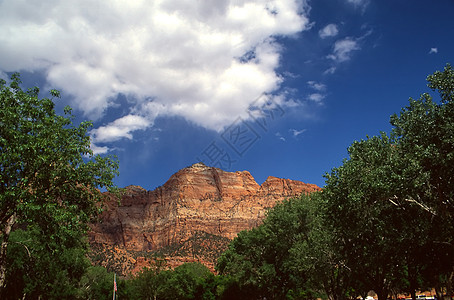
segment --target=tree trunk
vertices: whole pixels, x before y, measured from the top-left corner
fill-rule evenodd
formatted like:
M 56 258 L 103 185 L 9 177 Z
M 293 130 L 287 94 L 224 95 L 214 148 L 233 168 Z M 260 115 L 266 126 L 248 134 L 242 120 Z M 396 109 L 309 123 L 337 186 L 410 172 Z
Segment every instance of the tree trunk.
M 412 300 L 416 300 L 416 291 L 413 287 L 411 290 L 411 296 Z
M 452 294 L 453 292 L 452 287 L 452 283 L 454 275 L 454 270 L 452 273 L 451 271 L 449 278 L 448 277 L 447 288 L 447 294 L 450 300 L 451 298 L 452 300 Z
M 387 300 L 388 296 L 388 289 L 384 287 L 381 288 L 376 290 L 374 289 L 375 293 L 376 292 L 378 300 Z
M 443 292 L 442 292 L 440 287 L 438 286 L 440 285 L 438 282 L 435 288 L 436 298 L 439 300 L 443 300 Z
M 2 231 L 2 240 L 0 248 L 0 295 L 3 295 L 4 287 L 5 289 L 6 273 L 7 251 L 8 244 L 9 240 L 9 238 L 12 228 L 16 222 L 16 215 L 15 213 L 9 217 Z

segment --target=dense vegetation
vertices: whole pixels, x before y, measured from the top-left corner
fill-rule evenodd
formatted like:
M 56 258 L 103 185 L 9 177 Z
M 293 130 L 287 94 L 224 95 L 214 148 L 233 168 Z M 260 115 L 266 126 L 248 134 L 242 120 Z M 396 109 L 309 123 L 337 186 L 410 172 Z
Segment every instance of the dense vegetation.
M 334 168 L 326 176 L 326 185 L 320 193 L 311 195 L 310 200 L 305 197 L 284 202 L 271 211 L 262 226 L 239 234 L 219 260 L 217 266 L 219 273 L 233 278 L 241 294 L 250 299 L 309 299 L 321 296 L 336 299 L 364 297 L 369 290 L 374 290 L 380 300 L 399 293 L 410 293 L 415 299 L 415 290 L 435 287 L 439 300 L 443 291 L 451 296 L 454 261 L 453 242 L 454 230 L 454 72 L 448 64 L 442 72 L 436 72 L 427 78 L 429 87 L 439 93 L 441 99 L 437 102 L 428 94 L 423 94 L 418 100 L 410 99 L 409 105 L 401 110 L 400 114 L 391 116 L 392 129 L 389 134 L 385 133 L 354 142 L 348 149 L 349 156 L 340 167 Z
M 130 278 L 117 280 L 119 298 L 124 299 L 307 299 L 326 298 L 334 300 L 364 298 L 369 290 L 374 290 L 380 300 L 406 293 L 414 298 L 417 290 L 435 288 L 439 300 L 444 294 L 452 295 L 454 258 L 454 71 L 448 64 L 443 71 L 438 71 L 428 77 L 428 86 L 441 97 L 435 101 L 428 93 L 417 99 L 410 99 L 409 105 L 391 117 L 392 130 L 354 142 L 348 149 L 349 158 L 325 175 L 326 184 L 322 191 L 281 202 L 268 212 L 267 217 L 259 227 L 239 233 L 218 260 L 215 275 L 199 263 L 185 264 L 172 270 L 168 269 L 164 259 L 155 259 L 153 265 Z M 7 289 L 9 298 L 84 299 L 112 299 L 114 274 L 99 266 L 90 266 L 87 260 L 81 230 L 91 214 L 98 195 L 93 187 L 109 186 L 116 166 L 110 159 L 86 160 L 85 155 L 90 153 L 85 122 L 78 128 L 69 127 L 69 119 L 55 116 L 51 100 L 37 101 L 37 89 L 24 93 L 19 89 L 17 76 L 9 88 L 2 83 L 0 121 L 2 158 L 1 167 L 1 204 L 2 247 L 0 269 L 4 274 L 3 288 Z M 54 135 L 60 139 L 58 144 L 48 141 Z
M 102 195 L 98 188 L 113 188 L 112 180 L 117 173 L 118 163 L 114 158 L 94 156 L 90 148 L 90 139 L 88 133 L 91 123 L 83 122 L 77 126 L 72 125 L 73 116 L 69 107 L 65 108 L 63 117 L 56 114 L 53 99 L 39 98 L 39 89 L 35 87 L 24 92 L 20 86 L 21 82 L 18 74 L 13 74 L 9 87 L 4 80 L 0 80 L 0 227 L 1 235 L 0 258 L 0 298 L 60 298 L 67 298 L 74 293 L 74 287 L 83 274 L 88 264 L 84 254 L 86 250 L 84 239 L 84 233 L 91 218 L 97 213 Z M 52 97 L 59 97 L 59 91 L 51 90 Z

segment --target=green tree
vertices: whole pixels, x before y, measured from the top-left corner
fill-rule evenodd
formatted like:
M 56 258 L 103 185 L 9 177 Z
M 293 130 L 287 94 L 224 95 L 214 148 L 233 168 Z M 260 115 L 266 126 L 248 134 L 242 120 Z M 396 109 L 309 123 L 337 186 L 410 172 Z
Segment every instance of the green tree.
M 268 212 L 267 216 L 262 225 L 247 231 L 243 231 L 230 243 L 228 248 L 219 258 L 216 268 L 221 274 L 232 277 L 233 283 L 229 289 L 236 289 L 243 299 L 260 299 L 265 297 L 269 299 L 283 299 L 287 297 L 308 299 L 313 297 L 307 286 L 308 274 L 295 267 L 292 254 L 290 250 L 300 242 L 307 240 L 312 216 L 307 206 L 307 201 L 300 199 L 290 199 L 278 204 Z M 303 196 L 304 200 L 309 196 Z
M 397 206 L 405 207 L 411 204 L 420 211 L 413 211 L 420 219 L 430 223 L 426 236 L 420 235 L 420 241 L 424 242 L 425 253 L 431 253 L 430 258 L 415 251 L 411 257 L 412 264 L 408 267 L 417 265 L 431 276 L 433 285 L 437 285 L 433 280 L 439 276 L 448 278 L 453 269 L 454 241 L 454 124 L 454 71 L 448 63 L 443 71 L 437 71 L 427 78 L 429 88 L 439 93 L 439 101 L 434 100 L 432 96 L 426 93 L 421 95 L 419 99 L 410 99 L 408 106 L 402 109 L 399 115 L 395 114 L 391 117 L 392 135 L 395 143 L 400 152 L 401 161 L 405 161 L 406 173 L 413 177 L 414 185 L 401 196 L 394 199 Z M 416 284 L 416 276 L 410 276 L 410 285 Z M 424 266 L 423 261 L 430 262 L 431 267 Z M 448 287 L 452 284 L 448 281 Z M 411 291 L 416 287 L 412 286 Z
M 301 201 L 304 201 L 311 217 L 308 225 L 310 229 L 306 239 L 298 239 L 289 250 L 290 255 L 289 264 L 289 268 L 293 274 L 307 274 L 308 286 L 312 294 L 317 295 L 321 298 L 327 297 L 331 300 L 339 300 L 352 297 L 358 294 L 358 291 L 352 290 L 352 272 L 345 265 L 343 257 L 336 251 L 335 244 L 335 237 L 329 223 L 325 221 L 327 220 L 326 204 L 321 192 L 311 194 L 311 198 L 302 197 Z
M 166 299 L 170 300 L 176 299 L 180 300 L 191 299 L 209 299 L 208 295 L 204 295 L 205 293 L 204 287 L 205 281 L 213 276 L 211 272 L 207 267 L 200 263 L 186 263 L 180 266 L 179 266 L 172 271 L 168 271 L 160 272 L 167 276 L 162 292 L 162 299 Z
M 86 269 L 86 271 L 79 281 L 79 289 L 77 293 L 79 299 L 93 300 L 104 299 L 111 299 L 113 295 L 113 285 L 114 275 L 112 272 L 108 272 L 106 268 L 101 266 L 91 266 Z
M 384 134 L 353 143 L 348 149 L 349 157 L 340 168 L 334 168 L 330 174 L 326 175 L 326 185 L 322 193 L 329 222 L 336 239 L 334 244 L 348 268 L 352 270 L 352 277 L 356 279 L 354 285 L 357 289 L 370 288 L 379 294 L 380 299 L 385 298 L 390 291 L 409 291 L 415 299 L 415 290 L 430 285 L 436 285 L 435 278 L 446 277 L 452 269 L 454 215 L 453 194 L 454 169 L 454 105 L 453 100 L 454 72 L 448 64 L 443 72 L 436 72 L 428 77 L 429 87 L 439 92 L 441 101 L 436 103 L 429 94 L 424 94 L 417 100 L 410 99 L 410 104 L 401 111 L 400 115 L 392 115 L 391 120 L 393 128 L 390 136 Z
M 446 221 L 445 225 L 447 230 L 452 231 L 454 224 L 454 137 L 454 71 L 448 63 L 443 72 L 438 71 L 427 77 L 429 87 L 439 92 L 441 103 L 435 102 L 430 94 L 423 94 L 418 100 L 410 99 L 409 105 L 401 110 L 399 115 L 395 114 L 390 118 L 393 126 L 392 134 L 401 151 L 402 158 L 413 166 L 412 170 L 419 179 L 419 184 L 409 194 L 409 198 L 397 199 L 406 202 L 411 201 L 417 204 L 430 215 L 436 216 L 441 220 Z M 452 234 L 448 234 L 444 237 L 451 243 Z
M 407 250 L 407 233 L 404 229 L 408 229 L 405 210 L 396 208 L 393 199 L 400 196 L 404 191 L 402 176 L 402 163 L 397 149 L 386 134 L 379 135 L 352 144 L 348 149 L 349 159 L 344 161 L 341 167 L 333 169 L 331 173 L 326 175 L 326 184 L 322 192 L 322 196 L 326 205 L 327 219 L 334 233 L 336 250 L 341 256 L 346 267 L 350 270 L 355 281 L 353 287 L 357 290 L 367 291 L 372 288 L 378 295 L 379 299 L 385 299 L 401 275 L 402 258 Z M 405 181 L 405 185 L 411 185 L 411 181 Z
M 76 126 L 72 124 L 73 117 L 70 108 L 65 108 L 65 116 L 56 115 L 53 100 L 46 98 L 38 98 L 39 89 L 35 87 L 24 92 L 20 86 L 21 82 L 18 73 L 11 76 L 11 83 L 7 86 L 5 80 L 0 80 L 0 227 L 1 235 L 0 258 L 0 288 L 4 290 L 7 271 L 7 252 L 11 231 L 18 226 L 25 228 L 31 226 L 37 231 L 43 246 L 47 251 L 52 252 L 55 245 L 64 244 L 72 237 L 78 238 L 76 233 L 85 231 L 87 222 L 99 210 L 97 204 L 102 195 L 98 188 L 113 188 L 112 180 L 117 173 L 118 162 L 110 157 L 94 156 L 90 146 L 88 131 L 92 125 L 89 121 Z M 59 97 L 59 91 L 51 90 L 52 97 Z
M 40 296 L 49 299 L 74 299 L 79 280 L 89 265 L 89 261 L 85 256 L 85 249 L 77 246 L 59 245 L 55 245 L 53 253 L 48 251 L 39 240 L 38 231 L 30 229 L 26 231 L 19 229 L 12 232 L 10 238 L 10 244 L 8 248 L 8 270 L 6 280 L 6 293 L 2 299 L 34 299 Z
M 145 267 L 135 276 L 133 281 L 133 285 L 135 292 L 135 298 L 138 299 L 150 300 L 154 299 L 154 300 L 158 299 L 158 295 L 162 294 L 167 277 L 167 273 L 162 272 L 167 268 L 165 259 L 160 259 L 156 258 L 150 267 Z
M 49 251 L 44 243 L 40 239 L 38 229 L 30 229 L 26 231 L 19 229 L 12 231 L 10 238 L 10 243 L 8 249 L 8 270 L 5 284 L 6 288 L 6 292 L 2 299 L 35 299 L 41 297 L 48 299 L 74 299 L 77 292 L 77 287 L 80 279 L 89 265 L 89 262 L 85 255 L 86 249 L 82 247 L 78 241 L 76 244 L 71 245 L 67 243 L 59 245 L 52 245 L 53 251 Z

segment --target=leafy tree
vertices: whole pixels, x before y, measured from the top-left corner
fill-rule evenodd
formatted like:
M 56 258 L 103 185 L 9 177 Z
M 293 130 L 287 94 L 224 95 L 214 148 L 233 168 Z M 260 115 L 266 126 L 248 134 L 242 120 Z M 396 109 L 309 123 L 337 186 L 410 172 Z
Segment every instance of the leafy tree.
M 435 102 L 429 94 L 423 94 L 419 100 L 410 99 L 410 105 L 391 117 L 392 131 L 389 136 L 385 133 L 353 143 L 348 149 L 349 157 L 343 164 L 326 175 L 326 185 L 322 192 L 312 196 L 312 204 L 292 201 L 277 206 L 270 212 L 262 225 L 249 231 L 241 232 L 218 261 L 217 270 L 233 279 L 229 289 L 241 294 L 244 299 L 298 297 L 310 298 L 322 289 L 332 299 L 343 299 L 364 296 L 371 288 L 384 300 L 389 294 L 404 291 L 412 293 L 412 299 L 416 298 L 414 290 L 447 284 L 447 294 L 452 294 L 451 283 L 453 276 L 454 198 L 454 72 L 448 64 L 443 72 L 436 72 L 428 77 L 429 87 L 439 92 L 441 101 Z
M 168 273 L 161 272 L 166 269 L 166 264 L 165 260 L 161 259 L 155 259 L 153 263 L 150 267 L 146 267 L 135 276 L 133 281 L 133 285 L 135 292 L 135 299 L 153 299 L 155 300 L 159 297 L 157 296 L 162 294 L 167 277 Z
M 429 86 L 440 93 L 441 103 L 435 102 L 429 94 L 423 94 L 419 100 L 410 99 L 410 105 L 402 110 L 400 114 L 391 116 L 391 124 L 394 126 L 390 136 L 384 134 L 353 143 L 348 149 L 349 159 L 344 161 L 342 166 L 334 169 L 327 176 L 326 185 L 322 193 L 326 205 L 327 219 L 333 229 L 336 239 L 334 244 L 355 279 L 354 287 L 361 289 L 369 287 L 377 292 L 380 299 L 386 297 L 391 290 L 409 291 L 415 299 L 415 290 L 434 283 L 434 278 L 451 272 L 453 266 L 452 259 L 453 252 L 452 241 L 454 222 L 453 188 L 454 144 L 454 105 L 453 101 L 454 72 L 448 64 L 443 72 L 436 72 L 428 78 Z
M 400 115 L 395 114 L 391 118 L 391 123 L 393 127 L 392 133 L 404 159 L 413 166 L 412 170 L 419 179 L 419 184 L 414 190 L 410 191 L 411 198 L 398 200 L 415 202 L 431 216 L 436 216 L 441 220 L 446 221 L 447 229 L 452 232 L 454 221 L 454 174 L 453 170 L 454 160 L 454 71 L 448 63 L 443 72 L 438 71 L 427 77 L 429 87 L 440 92 L 441 103 L 436 103 L 429 94 L 423 94 L 418 100 L 410 99 L 410 105 L 402 109 Z M 445 237 L 449 242 L 453 235 L 448 233 Z
M 91 122 L 82 122 L 78 127 L 72 124 L 71 108 L 65 108 L 65 116 L 56 115 L 52 99 L 38 97 L 39 89 L 35 87 L 24 92 L 20 86 L 21 82 L 18 73 L 11 76 L 11 83 L 7 86 L 5 80 L 0 80 L 0 227 L 1 235 L 0 258 L 0 288 L 4 291 L 7 272 L 7 258 L 11 232 L 18 226 L 32 230 L 37 233 L 44 251 L 51 253 L 60 249 L 55 245 L 70 245 L 79 238 L 78 234 L 86 229 L 86 224 L 97 211 L 97 203 L 101 198 L 100 188 L 113 188 L 112 180 L 117 173 L 118 162 L 110 157 L 94 156 L 90 146 L 88 131 L 91 126 Z M 51 90 L 52 97 L 59 97 L 59 91 Z
M 40 240 L 38 230 L 30 229 L 26 231 L 19 229 L 12 232 L 10 238 L 10 244 L 8 248 L 8 270 L 6 280 L 6 293 L 2 299 L 33 299 L 41 297 L 48 299 L 74 299 L 77 291 L 78 282 L 88 266 L 89 262 L 85 255 L 85 249 L 77 245 L 70 246 L 66 245 L 53 245 L 54 252 L 49 252 Z
M 218 261 L 216 268 L 221 274 L 232 277 L 234 284 L 229 287 L 240 293 L 243 299 L 260 299 L 265 297 L 269 299 L 283 299 L 287 297 L 303 298 L 307 299 L 313 297 L 306 285 L 308 278 L 306 273 L 294 267 L 293 257 L 290 250 L 299 242 L 306 240 L 310 230 L 309 226 L 311 215 L 306 202 L 299 199 L 290 199 L 276 205 L 268 214 L 262 225 L 247 231 L 242 231 L 231 243 L 227 251 L 222 254 Z
M 397 208 L 394 201 L 406 192 L 406 187 L 414 184 L 410 178 L 406 178 L 401 170 L 404 168 L 397 149 L 386 134 L 384 134 L 353 143 L 348 149 L 349 157 L 340 168 L 334 168 L 330 174 L 326 175 L 326 185 L 322 193 L 326 205 L 327 221 L 331 224 L 336 239 L 335 244 L 339 253 L 344 260 L 345 266 L 352 271 L 352 277 L 356 279 L 354 285 L 356 289 L 373 289 L 378 295 L 379 299 L 386 299 L 390 291 L 402 275 L 402 261 L 408 249 L 408 239 L 415 236 L 408 234 L 413 226 L 408 226 L 407 214 L 404 208 Z
M 429 232 L 425 232 L 426 236 L 420 235 L 419 240 L 425 242 L 423 253 L 431 253 L 430 258 L 416 251 L 410 256 L 412 261 L 409 267 L 418 265 L 426 273 L 432 274 L 432 284 L 437 285 L 433 281 L 437 276 L 448 277 L 453 269 L 453 261 L 454 249 L 453 245 L 454 227 L 454 111 L 454 71 L 448 63 L 443 71 L 438 71 L 428 77 L 428 86 L 439 93 L 440 99 L 436 101 L 427 93 L 421 95 L 419 99 L 410 99 L 408 106 L 402 109 L 399 115 L 395 114 L 391 117 L 392 135 L 395 143 L 400 152 L 400 157 L 405 163 L 406 173 L 411 175 L 415 184 L 403 195 L 394 199 L 397 206 L 404 207 L 411 203 L 419 210 L 415 215 L 429 223 Z M 410 276 L 411 291 L 416 287 L 416 276 Z M 424 266 L 423 261 L 430 262 L 430 266 Z
M 320 192 L 311 194 L 310 198 L 302 197 L 301 201 L 304 201 L 311 217 L 308 225 L 310 230 L 306 239 L 298 239 L 289 250 L 291 256 L 289 260 L 289 269 L 294 274 L 307 274 L 308 286 L 312 294 L 317 295 L 321 298 L 327 297 L 331 300 L 345 299 L 358 294 L 358 291 L 352 290 L 352 276 L 351 271 L 345 265 L 344 260 L 335 249 L 335 237 L 329 223 L 326 220 L 327 216 L 325 200 Z
M 209 299 L 208 294 L 205 295 L 204 287 L 205 281 L 213 276 L 211 272 L 207 267 L 200 263 L 186 263 L 170 271 L 161 272 L 167 276 L 162 292 L 162 299 L 169 299 L 167 300 L 176 299 L 182 300 L 189 299 Z
M 107 297 L 110 296 L 108 299 L 111 299 L 113 295 L 113 285 L 114 275 L 112 272 L 108 272 L 106 268 L 101 266 L 89 266 L 79 282 L 79 286 L 78 295 L 79 299 L 93 300 L 102 299 L 107 299 Z M 117 282 L 118 285 L 118 279 Z

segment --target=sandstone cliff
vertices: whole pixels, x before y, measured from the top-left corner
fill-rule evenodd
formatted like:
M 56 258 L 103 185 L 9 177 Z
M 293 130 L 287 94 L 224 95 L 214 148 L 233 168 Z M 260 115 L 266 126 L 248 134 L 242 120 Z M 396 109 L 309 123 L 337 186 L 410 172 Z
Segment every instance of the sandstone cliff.
M 303 183 L 299 181 L 270 177 L 261 185 L 257 184 L 249 172 L 228 172 L 199 163 L 176 172 L 163 186 L 150 191 L 137 186 L 126 187 L 120 201 L 111 196 L 101 217 L 101 222 L 92 225 L 89 240 L 94 252 L 92 257 L 98 263 L 115 267 L 118 272 L 126 274 L 148 264 L 153 255 L 163 255 L 172 267 L 188 261 L 201 261 L 212 269 L 216 259 L 226 246 L 240 231 L 257 226 L 264 217 L 267 210 L 283 199 L 319 190 L 316 185 Z

